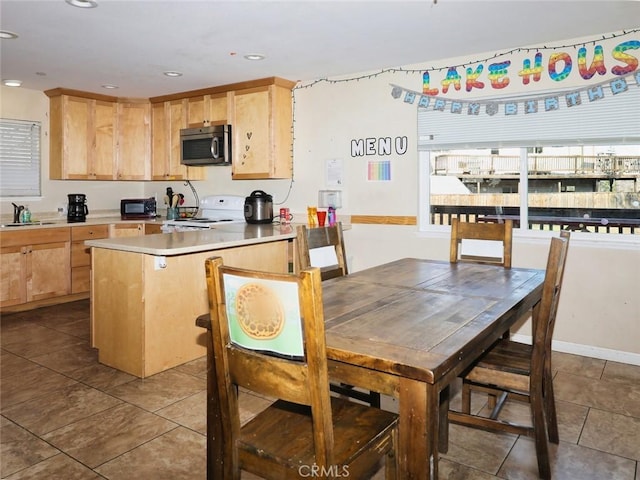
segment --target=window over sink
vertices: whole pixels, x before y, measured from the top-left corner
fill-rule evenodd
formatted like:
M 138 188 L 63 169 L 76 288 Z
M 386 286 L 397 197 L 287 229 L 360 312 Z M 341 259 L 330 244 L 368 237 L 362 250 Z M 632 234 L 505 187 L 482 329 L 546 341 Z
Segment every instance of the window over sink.
M 41 195 L 41 122 L 7 119 L 0 119 L 0 197 L 32 197 Z

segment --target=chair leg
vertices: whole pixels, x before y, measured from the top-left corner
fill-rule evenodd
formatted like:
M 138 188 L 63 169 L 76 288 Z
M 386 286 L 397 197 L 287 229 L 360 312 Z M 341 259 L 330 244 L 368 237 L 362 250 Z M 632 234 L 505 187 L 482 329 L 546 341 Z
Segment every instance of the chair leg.
M 461 407 L 462 413 L 470 414 L 471 400 L 471 389 L 469 383 L 463 380 L 462 389 L 461 403 Z
M 492 411 L 492 412 L 496 410 L 497 400 L 497 396 L 490 393 L 488 394 L 487 403 L 488 409 Z
M 533 428 L 539 475 L 543 480 L 550 480 L 551 475 L 545 417 L 544 412 L 544 400 L 540 392 L 532 392 L 531 399 L 531 403 Z
M 399 457 L 396 453 L 397 450 L 398 440 L 397 430 L 395 430 L 392 436 L 393 446 L 387 454 L 385 461 L 385 480 L 398 480 L 398 473 L 399 469 L 398 465 Z
M 559 436 L 555 401 L 552 377 L 549 374 L 548 378 L 545 374 L 544 391 L 544 404 L 545 416 L 547 424 L 547 430 L 549 441 L 555 444 L 559 444 Z

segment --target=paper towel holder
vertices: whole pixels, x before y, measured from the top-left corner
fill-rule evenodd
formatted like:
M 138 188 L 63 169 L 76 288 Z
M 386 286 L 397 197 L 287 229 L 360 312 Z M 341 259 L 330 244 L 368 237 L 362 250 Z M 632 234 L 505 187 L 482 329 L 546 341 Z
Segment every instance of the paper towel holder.
M 322 208 L 326 208 L 333 207 L 335 210 L 342 207 L 342 190 L 319 190 L 318 195 L 318 207 Z

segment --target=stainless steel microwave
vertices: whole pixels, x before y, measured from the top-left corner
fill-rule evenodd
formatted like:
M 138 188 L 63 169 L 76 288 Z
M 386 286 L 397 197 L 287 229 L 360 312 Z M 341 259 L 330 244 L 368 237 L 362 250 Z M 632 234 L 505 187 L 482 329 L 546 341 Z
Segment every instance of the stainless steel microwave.
M 181 147 L 181 164 L 191 166 L 216 165 L 230 165 L 232 152 L 231 143 L 231 125 L 217 125 L 207 127 L 183 129 L 180 131 Z

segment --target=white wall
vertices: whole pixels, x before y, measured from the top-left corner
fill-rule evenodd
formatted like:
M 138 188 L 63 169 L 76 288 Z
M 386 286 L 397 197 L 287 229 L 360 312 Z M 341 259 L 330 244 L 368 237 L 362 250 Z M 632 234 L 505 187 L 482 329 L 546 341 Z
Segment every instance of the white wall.
M 319 82 L 308 88 L 295 90 L 295 108 L 294 181 L 290 205 L 293 212 L 304 211 L 307 205 L 313 204 L 318 189 L 324 188 L 324 162 L 328 159 L 342 159 L 344 163 L 344 207 L 339 214 L 386 215 L 416 215 L 418 202 L 418 168 L 416 138 L 416 106 L 391 97 L 391 83 L 409 90 L 422 91 L 421 74 L 365 72 L 340 79 L 347 81 Z M 555 347 L 565 351 L 640 364 L 640 236 L 622 239 L 613 235 L 609 238 L 576 232 L 572 238 L 555 335 Z M 406 256 L 448 260 L 448 229 L 419 234 L 414 226 L 354 225 L 345 235 L 350 262 L 353 271 Z M 366 181 L 366 157 L 350 157 L 351 139 L 408 136 L 409 148 L 405 155 L 391 154 L 392 181 L 379 183 Z M 516 234 L 514 248 L 514 267 L 544 268 L 549 244 L 549 237 L 537 238 L 526 232 Z M 526 323 L 518 333 L 525 335 L 531 332 Z M 470 59 L 453 59 L 449 64 L 466 63 Z M 541 91 L 553 87 L 547 82 L 540 85 Z M 491 55 L 480 54 L 473 58 L 487 58 Z

